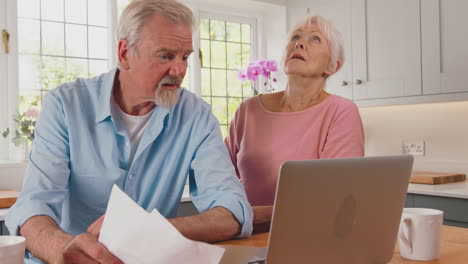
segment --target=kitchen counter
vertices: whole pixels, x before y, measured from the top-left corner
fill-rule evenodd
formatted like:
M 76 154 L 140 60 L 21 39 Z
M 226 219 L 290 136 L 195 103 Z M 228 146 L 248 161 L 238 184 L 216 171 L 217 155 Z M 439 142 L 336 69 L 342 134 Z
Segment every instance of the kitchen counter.
M 413 194 L 417 194 L 437 196 L 448 197 L 455 198 L 468 199 L 468 181 L 463 181 L 461 182 L 449 183 L 436 185 L 424 184 L 420 184 L 410 183 L 408 187 L 408 193 Z
M 468 181 L 463 181 L 461 182 L 450 183 L 435 185 L 410 183 L 408 186 L 408 192 L 406 193 L 413 194 L 417 194 L 447 197 L 455 198 L 468 199 Z M 188 184 L 183 193 L 182 197 L 181 202 L 191 202 L 191 197 L 190 199 Z

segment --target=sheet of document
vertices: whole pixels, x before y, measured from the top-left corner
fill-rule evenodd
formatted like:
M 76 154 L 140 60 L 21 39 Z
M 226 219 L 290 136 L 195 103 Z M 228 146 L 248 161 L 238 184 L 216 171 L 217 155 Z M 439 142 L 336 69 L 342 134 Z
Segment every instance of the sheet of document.
M 99 242 L 103 244 L 115 255 L 120 258 L 123 262 L 135 264 L 173 263 L 218 264 L 223 256 L 225 249 L 221 247 L 201 242 L 192 241 L 182 236 L 176 228 L 164 217 L 156 210 L 148 213 L 136 203 L 114 184 L 108 205 L 105 218 L 100 233 Z

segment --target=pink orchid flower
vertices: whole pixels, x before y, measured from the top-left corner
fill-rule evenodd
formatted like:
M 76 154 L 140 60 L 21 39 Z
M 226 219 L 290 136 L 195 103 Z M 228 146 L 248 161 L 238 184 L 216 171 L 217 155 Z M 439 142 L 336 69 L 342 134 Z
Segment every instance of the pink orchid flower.
M 247 73 L 245 69 L 242 69 L 238 70 L 238 79 L 242 82 L 244 82 L 248 80 Z
M 35 107 L 30 107 L 25 113 L 25 114 L 27 117 L 37 119 L 39 117 L 40 111 Z
M 253 81 L 257 81 L 259 75 L 263 73 L 263 68 L 260 64 L 254 63 L 252 63 L 248 65 L 247 70 L 247 76 L 249 80 Z

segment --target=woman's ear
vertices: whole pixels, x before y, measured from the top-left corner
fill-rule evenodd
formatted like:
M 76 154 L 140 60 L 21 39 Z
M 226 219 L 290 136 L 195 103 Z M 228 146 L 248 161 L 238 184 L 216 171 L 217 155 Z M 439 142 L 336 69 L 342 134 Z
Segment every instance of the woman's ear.
M 338 60 L 336 63 L 336 67 L 332 67 L 334 66 L 331 64 L 329 65 L 328 70 L 324 73 L 328 76 L 329 76 L 337 72 L 341 67 L 342 66 L 341 61 Z
M 120 69 L 124 70 L 128 70 L 130 67 L 128 61 L 129 50 L 128 41 L 124 39 L 120 39 L 118 43 L 118 58 Z

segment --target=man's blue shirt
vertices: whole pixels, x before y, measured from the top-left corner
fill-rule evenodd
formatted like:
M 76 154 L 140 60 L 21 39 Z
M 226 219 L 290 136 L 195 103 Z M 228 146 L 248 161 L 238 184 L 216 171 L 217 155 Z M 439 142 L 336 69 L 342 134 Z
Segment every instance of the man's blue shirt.
M 41 115 L 36 125 L 35 136 L 22 191 L 16 203 L 10 210 L 6 220 L 7 227 L 12 234 L 18 234 L 18 228 L 31 217 L 37 215 L 47 215 L 54 219 L 64 231 L 74 235 L 86 232 L 88 226 L 104 214 L 113 184 L 117 184 L 125 192 L 137 203 L 148 211 L 156 209 L 167 218 L 175 217 L 187 178 L 190 184 L 190 194 L 193 202 L 200 212 L 219 206 L 224 207 L 231 211 L 242 226 L 240 237 L 250 236 L 252 229 L 252 211 L 242 187 L 238 179 L 223 141 L 218 122 L 212 113 L 209 105 L 199 98 L 185 89 L 181 89 L 179 102 L 173 107 L 156 106 L 144 131 L 132 164 L 128 166 L 131 145 L 122 121 L 111 113 L 111 95 L 117 68 L 110 72 L 91 79 L 78 79 L 71 83 L 66 83 L 51 91 L 44 98 Z

